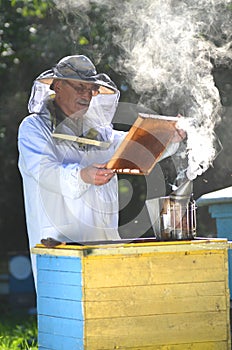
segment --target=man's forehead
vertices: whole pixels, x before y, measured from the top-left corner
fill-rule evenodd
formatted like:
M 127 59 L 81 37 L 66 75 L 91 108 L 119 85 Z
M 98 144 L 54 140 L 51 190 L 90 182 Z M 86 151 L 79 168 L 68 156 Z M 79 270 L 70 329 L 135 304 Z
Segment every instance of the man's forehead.
M 77 81 L 71 80 L 69 80 L 68 79 L 66 80 L 74 86 L 78 86 L 89 87 L 95 86 L 95 85 L 91 83 Z

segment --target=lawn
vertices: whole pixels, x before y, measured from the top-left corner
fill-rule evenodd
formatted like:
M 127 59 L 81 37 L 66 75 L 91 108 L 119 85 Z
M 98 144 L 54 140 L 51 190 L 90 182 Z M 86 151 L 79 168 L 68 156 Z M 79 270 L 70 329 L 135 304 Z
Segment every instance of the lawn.
M 20 350 L 18 349 L 26 350 L 37 350 L 37 319 L 36 315 L 29 315 L 28 310 L 20 309 L 9 308 L 1 300 L 0 313 L 0 350 Z

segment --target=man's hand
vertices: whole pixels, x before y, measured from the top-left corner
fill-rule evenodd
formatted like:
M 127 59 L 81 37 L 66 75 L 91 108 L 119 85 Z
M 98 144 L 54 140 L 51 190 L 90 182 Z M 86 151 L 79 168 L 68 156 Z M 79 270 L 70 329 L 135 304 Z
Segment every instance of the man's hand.
M 183 130 L 184 129 L 178 128 L 178 125 L 177 127 L 178 123 L 177 121 L 176 130 L 176 131 L 172 140 L 172 142 L 176 143 L 180 142 L 186 138 L 187 137 L 187 133 Z M 184 117 L 180 114 L 178 114 L 177 116 L 178 118 L 182 118 Z
M 83 169 L 82 168 L 80 174 L 83 181 L 89 184 L 92 184 L 98 186 L 103 185 L 109 182 L 114 175 L 114 174 L 113 170 L 109 169 L 106 169 L 106 164 L 93 164 Z
M 187 135 L 185 131 L 181 129 L 177 129 L 176 127 L 176 131 L 172 140 L 172 142 L 176 143 L 180 142 L 184 139 L 185 139 Z

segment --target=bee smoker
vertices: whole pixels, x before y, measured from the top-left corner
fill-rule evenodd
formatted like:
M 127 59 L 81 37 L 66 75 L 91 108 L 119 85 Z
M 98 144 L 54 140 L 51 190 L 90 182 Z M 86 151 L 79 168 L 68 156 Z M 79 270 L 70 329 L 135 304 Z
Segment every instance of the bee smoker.
M 156 238 L 161 241 L 176 240 L 188 240 L 193 239 L 196 235 L 196 205 L 192 195 L 192 184 L 190 181 L 186 181 L 181 185 L 173 192 L 169 196 L 157 198 L 150 200 L 146 201 L 146 203 Z

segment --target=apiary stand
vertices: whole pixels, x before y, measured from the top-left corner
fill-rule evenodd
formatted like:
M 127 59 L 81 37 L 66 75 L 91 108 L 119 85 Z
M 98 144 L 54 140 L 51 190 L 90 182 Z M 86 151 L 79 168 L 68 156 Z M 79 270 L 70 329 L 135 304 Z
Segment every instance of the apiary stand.
M 115 349 L 132 350 L 188 350 L 215 350 L 230 349 L 230 322 L 229 313 L 230 309 L 228 283 L 228 240 L 211 239 L 213 240 L 200 240 L 156 243 L 124 244 L 95 246 L 69 246 L 61 245 L 56 248 L 47 248 L 39 244 L 31 251 L 37 255 L 38 273 L 37 309 L 38 313 L 38 336 L 39 350 L 61 350 L 65 349 L 80 350 L 111 350 Z

